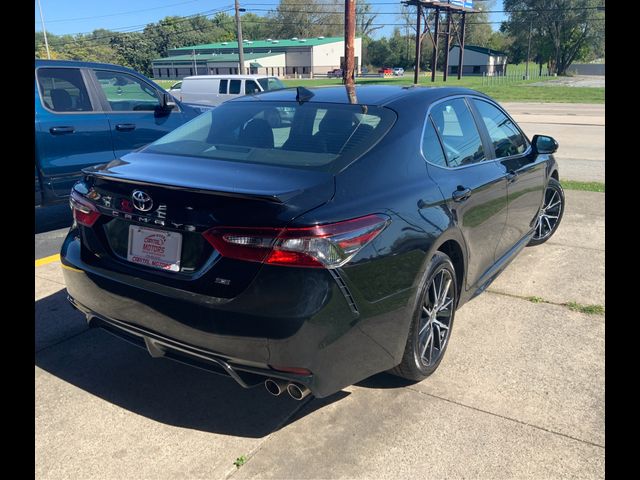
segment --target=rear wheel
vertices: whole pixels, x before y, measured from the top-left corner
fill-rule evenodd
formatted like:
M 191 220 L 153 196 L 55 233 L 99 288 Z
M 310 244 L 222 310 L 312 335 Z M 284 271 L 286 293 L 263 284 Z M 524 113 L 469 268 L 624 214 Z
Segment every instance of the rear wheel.
M 434 372 L 439 365 L 445 353 L 454 319 L 457 300 L 456 273 L 450 258 L 442 252 L 437 252 L 432 259 L 429 268 L 429 272 L 420 293 L 420 299 L 414 312 L 413 318 L 402 361 L 398 366 L 391 370 L 393 374 L 410 380 L 421 381 Z
M 553 178 L 550 178 L 544 196 L 543 204 L 540 210 L 534 229 L 534 234 L 527 246 L 535 246 L 544 243 L 554 234 L 558 227 L 563 216 L 565 204 L 565 196 L 560 182 Z

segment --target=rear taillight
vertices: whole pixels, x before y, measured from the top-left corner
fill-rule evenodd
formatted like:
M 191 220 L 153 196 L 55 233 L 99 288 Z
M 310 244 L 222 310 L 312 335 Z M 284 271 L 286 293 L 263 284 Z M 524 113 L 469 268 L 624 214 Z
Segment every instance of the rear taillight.
M 89 227 L 93 226 L 100 216 L 99 212 L 94 204 L 73 190 L 70 197 L 70 205 L 75 221 L 79 224 Z
M 388 217 L 376 214 L 336 223 L 299 228 L 255 228 L 233 227 L 215 227 L 203 233 L 208 242 L 224 257 L 277 265 L 322 268 L 337 268 L 347 263 L 368 243 L 381 233 L 390 221 Z

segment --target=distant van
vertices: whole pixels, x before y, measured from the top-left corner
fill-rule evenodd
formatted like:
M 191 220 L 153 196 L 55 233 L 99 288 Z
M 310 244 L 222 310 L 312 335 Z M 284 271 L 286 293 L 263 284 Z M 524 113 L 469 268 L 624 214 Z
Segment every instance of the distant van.
M 226 101 L 236 97 L 248 94 L 258 93 L 264 91 L 286 88 L 278 78 L 264 75 L 202 75 L 200 76 L 191 76 L 183 78 L 180 94 L 180 100 L 185 103 L 190 104 L 205 105 L 216 106 Z

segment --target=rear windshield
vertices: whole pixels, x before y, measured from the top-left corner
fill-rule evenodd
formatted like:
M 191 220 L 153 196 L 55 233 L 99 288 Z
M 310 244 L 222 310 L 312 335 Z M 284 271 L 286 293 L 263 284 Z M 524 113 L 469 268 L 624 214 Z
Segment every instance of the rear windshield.
M 362 105 L 313 103 L 251 101 L 253 102 L 229 102 L 204 113 L 146 147 L 145 152 L 185 156 L 329 171 L 337 171 L 364 153 L 385 135 L 397 117 L 392 110 L 382 107 Z

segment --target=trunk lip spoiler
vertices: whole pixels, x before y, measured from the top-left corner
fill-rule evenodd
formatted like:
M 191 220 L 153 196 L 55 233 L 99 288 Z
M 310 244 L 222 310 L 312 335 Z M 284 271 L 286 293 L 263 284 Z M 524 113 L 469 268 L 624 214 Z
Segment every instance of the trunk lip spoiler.
M 254 200 L 261 200 L 279 204 L 284 204 L 289 199 L 297 195 L 299 190 L 277 194 L 270 195 L 266 194 L 257 194 L 220 190 L 208 189 L 178 185 L 167 184 L 163 183 L 131 178 L 119 177 L 112 174 L 106 174 L 94 170 L 82 169 L 83 174 L 110 181 L 165 188 L 172 190 L 183 191 L 213 195 L 224 196 Z

